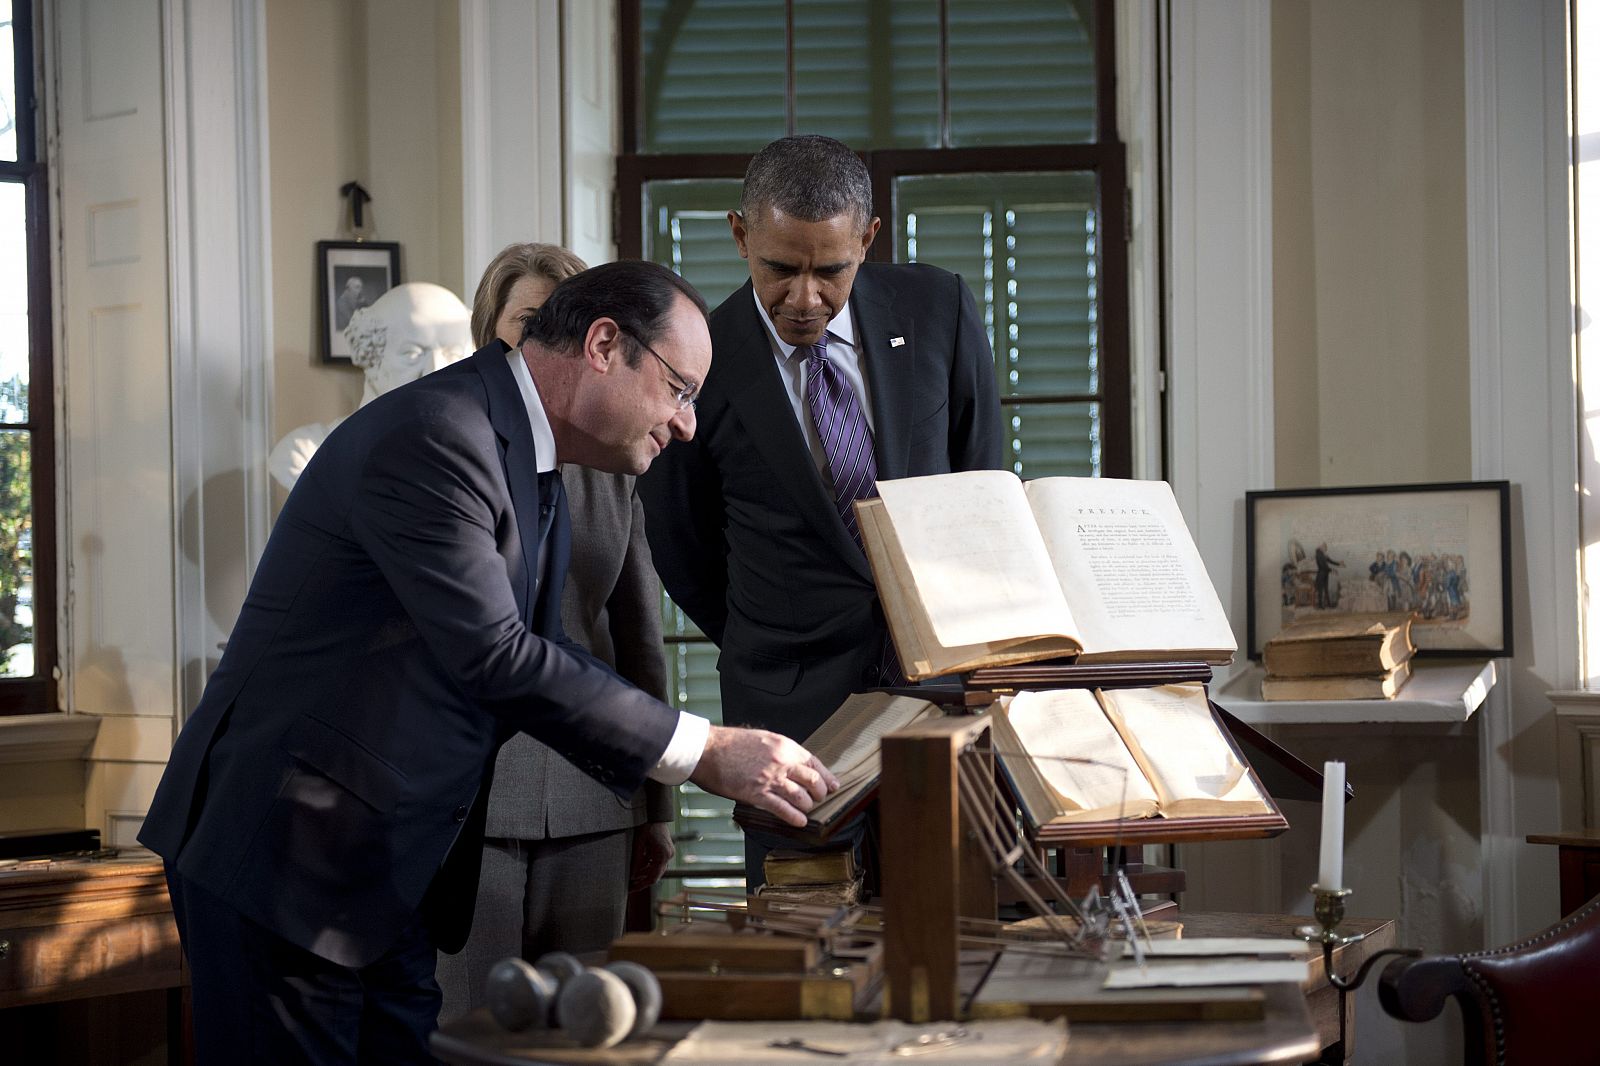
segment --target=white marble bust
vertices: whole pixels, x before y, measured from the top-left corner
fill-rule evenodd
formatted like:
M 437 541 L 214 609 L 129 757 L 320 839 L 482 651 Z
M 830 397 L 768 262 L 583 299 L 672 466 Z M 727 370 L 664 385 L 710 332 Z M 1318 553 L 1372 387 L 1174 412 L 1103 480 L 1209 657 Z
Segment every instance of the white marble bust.
M 370 306 L 355 311 L 343 332 L 352 350 L 352 361 L 364 370 L 365 380 L 361 404 L 472 353 L 470 310 L 451 291 L 432 283 L 407 283 L 393 287 Z M 336 423 L 314 423 L 298 427 L 281 439 L 269 455 L 268 468 L 276 482 L 290 489 L 322 442 Z

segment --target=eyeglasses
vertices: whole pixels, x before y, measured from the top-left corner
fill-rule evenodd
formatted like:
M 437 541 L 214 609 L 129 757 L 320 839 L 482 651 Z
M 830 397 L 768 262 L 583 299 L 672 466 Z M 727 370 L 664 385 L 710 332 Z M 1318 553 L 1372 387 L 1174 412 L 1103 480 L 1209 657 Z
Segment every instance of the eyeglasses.
M 700 386 L 680 373 L 663 357 L 634 333 L 625 329 L 620 329 L 629 337 L 657 359 L 673 379 L 674 397 L 679 411 L 690 410 L 695 407 Z

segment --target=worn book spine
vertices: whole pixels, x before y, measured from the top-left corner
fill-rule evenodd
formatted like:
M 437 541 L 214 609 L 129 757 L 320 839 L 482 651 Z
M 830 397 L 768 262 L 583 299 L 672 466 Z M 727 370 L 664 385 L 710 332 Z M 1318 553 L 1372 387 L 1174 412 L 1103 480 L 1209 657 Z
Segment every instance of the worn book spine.
M 759 887 L 756 894 L 764 899 L 794 903 L 820 904 L 836 906 L 854 905 L 863 898 L 863 881 L 859 877 L 855 879 L 828 883 L 779 885 L 767 884 Z
M 1411 636 L 1412 618 L 1400 615 L 1336 614 L 1293 623 L 1267 641 L 1263 649 L 1263 664 L 1268 674 L 1278 677 L 1314 677 L 1344 675 L 1371 676 L 1384 673 L 1409 660 L 1415 651 Z
M 853 881 L 858 876 L 852 848 L 826 851 L 774 850 L 765 857 L 763 867 L 767 884 L 777 886 L 800 885 L 822 885 Z
M 1339 639 L 1325 642 L 1304 641 L 1278 645 L 1269 641 L 1264 650 L 1263 663 L 1268 673 L 1280 677 L 1304 677 L 1350 675 L 1370 676 L 1388 671 L 1411 658 L 1412 651 L 1409 644 L 1397 640 L 1361 639 Z
M 1262 699 L 1268 701 L 1289 701 L 1383 699 L 1392 699 L 1400 692 L 1410 675 L 1410 663 L 1406 661 L 1387 673 L 1370 676 L 1322 676 L 1285 678 L 1266 675 L 1262 682 Z

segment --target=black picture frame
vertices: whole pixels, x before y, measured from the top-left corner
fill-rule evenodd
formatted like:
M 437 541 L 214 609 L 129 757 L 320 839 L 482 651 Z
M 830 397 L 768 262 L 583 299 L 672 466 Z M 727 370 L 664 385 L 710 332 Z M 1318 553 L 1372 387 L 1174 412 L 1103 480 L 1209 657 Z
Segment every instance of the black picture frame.
M 1510 537 L 1510 483 L 1505 480 L 1246 492 L 1247 651 L 1251 659 L 1260 659 L 1265 642 L 1289 621 L 1332 611 L 1411 610 L 1418 616 L 1411 631 L 1419 654 L 1442 657 L 1495 658 L 1513 655 Z
M 342 331 L 355 310 L 369 305 L 401 281 L 401 256 L 399 243 L 372 241 L 318 241 L 316 245 L 317 267 L 317 288 L 321 327 L 321 361 L 328 364 L 351 364 L 351 350 Z

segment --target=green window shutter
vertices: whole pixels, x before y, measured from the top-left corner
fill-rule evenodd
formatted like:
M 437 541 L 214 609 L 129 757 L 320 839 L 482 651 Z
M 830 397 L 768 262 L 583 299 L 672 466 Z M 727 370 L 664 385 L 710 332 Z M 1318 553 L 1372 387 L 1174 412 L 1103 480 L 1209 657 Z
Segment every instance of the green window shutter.
M 641 0 L 643 151 L 660 153 L 753 151 L 788 131 L 788 10 L 783 0 Z M 831 135 L 861 149 L 940 147 L 940 59 L 940 5 L 938 0 L 793 0 L 794 130 Z M 1095 138 L 1095 57 L 1088 5 L 1059 0 L 948 0 L 949 143 L 954 146 L 1088 142 Z
M 1092 173 L 932 175 L 900 178 L 896 184 L 898 260 L 929 262 L 960 273 L 972 290 L 994 351 L 1008 434 L 1006 446 L 1013 470 L 1023 477 L 1100 474 L 1099 407 L 1101 376 L 1098 322 L 1098 239 Z
M 948 0 L 950 144 L 956 146 L 1089 142 L 1095 138 L 1096 70 L 1089 5 L 1053 0 Z

